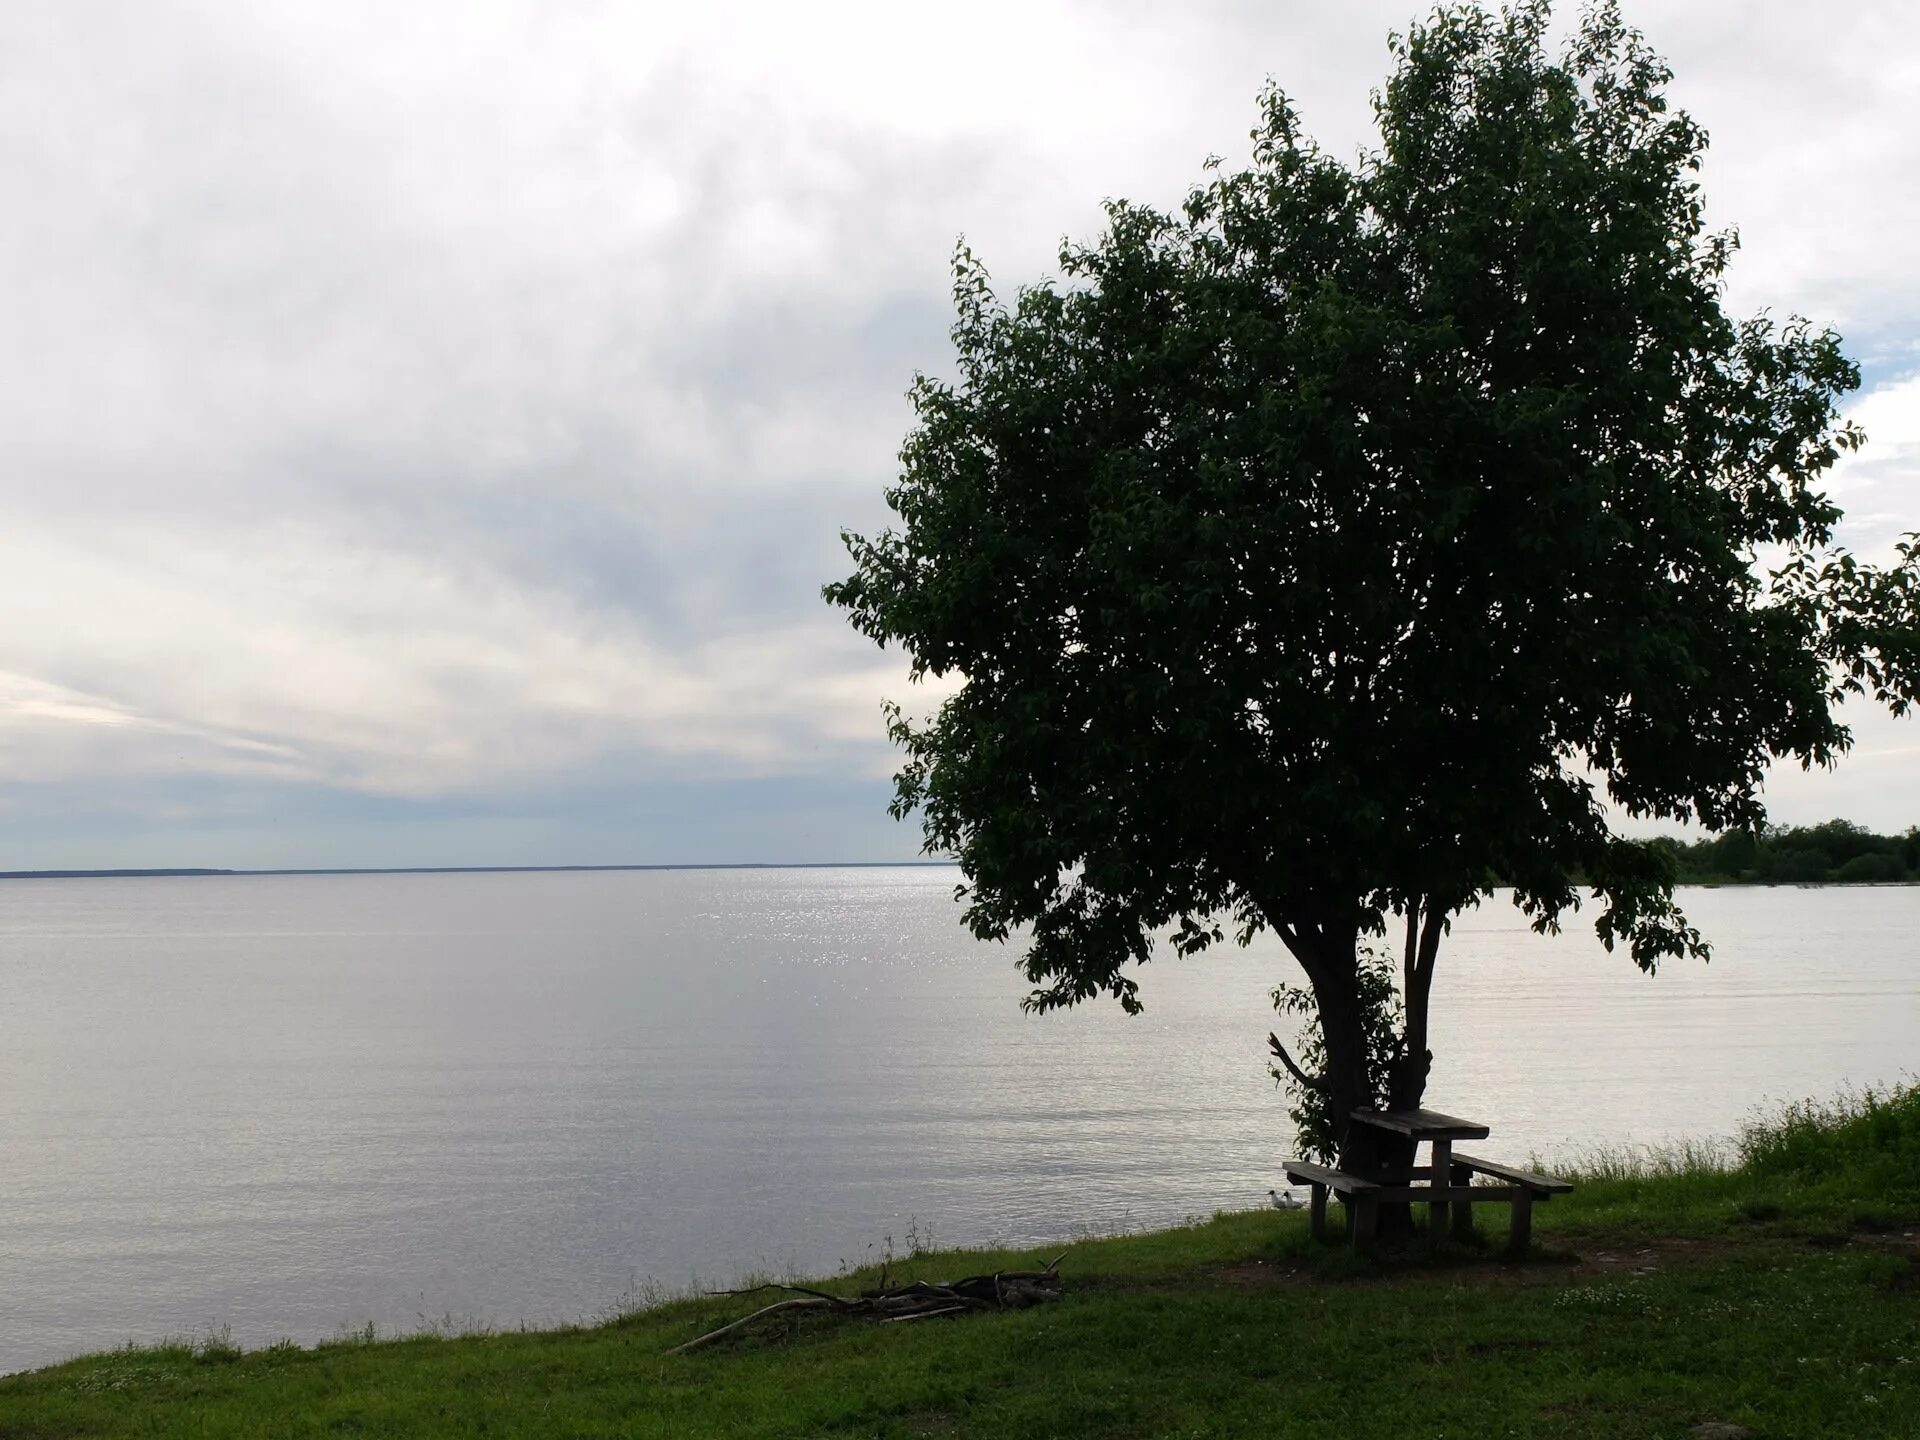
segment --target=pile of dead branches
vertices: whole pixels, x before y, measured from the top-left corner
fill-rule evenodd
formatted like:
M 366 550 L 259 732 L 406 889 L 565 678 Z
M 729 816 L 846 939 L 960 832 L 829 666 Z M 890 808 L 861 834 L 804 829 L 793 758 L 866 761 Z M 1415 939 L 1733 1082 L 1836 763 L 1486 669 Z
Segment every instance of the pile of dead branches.
M 1061 1291 L 1058 1267 L 1067 1251 L 1041 1269 L 970 1276 L 942 1284 L 922 1281 L 903 1286 L 874 1288 L 849 1298 L 798 1285 L 770 1284 L 724 1294 L 751 1294 L 767 1290 L 787 1291 L 792 1295 L 671 1349 L 669 1355 L 699 1348 L 768 1318 L 801 1311 L 828 1311 L 843 1317 L 863 1317 L 889 1324 L 958 1315 L 976 1310 L 1019 1309 L 1056 1299 Z

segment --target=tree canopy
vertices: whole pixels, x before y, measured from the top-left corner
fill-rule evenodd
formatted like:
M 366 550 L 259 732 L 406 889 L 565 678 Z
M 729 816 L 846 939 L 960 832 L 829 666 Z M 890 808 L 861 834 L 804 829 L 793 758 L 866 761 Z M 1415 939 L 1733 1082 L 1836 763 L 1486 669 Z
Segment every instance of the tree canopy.
M 1247 168 L 1214 163 L 1176 211 L 1110 201 L 1104 235 L 1060 251 L 1060 277 L 1001 299 L 964 245 L 954 266 L 956 375 L 917 378 L 890 531 L 847 538 L 855 571 L 825 592 L 873 640 L 905 647 L 915 671 L 964 681 L 929 721 L 889 711 L 904 756 L 894 810 L 921 815 L 927 849 L 955 854 L 968 880 L 967 923 L 983 938 L 1025 934 L 1031 1005 L 1044 1009 L 1107 993 L 1137 1007 L 1135 963 L 1167 932 L 1184 952 L 1271 926 L 1303 964 L 1327 1028 L 1327 1080 L 1344 1099 L 1367 1100 L 1347 1024 L 1361 939 L 1404 921 L 1408 1094 L 1425 1080 L 1425 990 L 1448 918 L 1504 881 L 1538 928 L 1551 928 L 1590 891 L 1600 937 L 1644 966 L 1706 947 L 1673 904 L 1673 851 L 1616 833 L 1619 816 L 1693 822 L 1715 832 L 1760 827 L 1768 764 L 1830 765 L 1850 742 L 1834 706 L 1850 694 L 1904 709 L 1920 670 L 1913 550 L 1879 569 L 1838 550 L 1820 476 L 1861 438 L 1836 409 L 1860 378 L 1833 333 L 1799 320 L 1729 319 L 1720 300 L 1736 237 L 1705 230 L 1698 174 L 1705 132 L 1663 96 L 1670 72 L 1610 4 L 1589 10 L 1560 55 L 1546 48 L 1547 4 L 1521 3 L 1498 14 L 1452 7 L 1390 40 L 1392 72 L 1375 99 L 1379 144 L 1350 163 L 1318 150 L 1280 89 L 1264 92 Z

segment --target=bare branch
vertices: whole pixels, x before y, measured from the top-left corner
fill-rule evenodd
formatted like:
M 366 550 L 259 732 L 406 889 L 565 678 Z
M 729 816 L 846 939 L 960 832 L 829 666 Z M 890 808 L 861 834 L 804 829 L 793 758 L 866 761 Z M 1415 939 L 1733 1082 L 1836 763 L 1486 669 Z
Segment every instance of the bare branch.
M 1311 1091 L 1324 1093 L 1328 1083 L 1322 1078 L 1310 1077 L 1295 1061 L 1277 1035 L 1270 1033 L 1268 1039 L 1270 1049 L 1296 1081 Z
M 880 1323 L 887 1324 L 895 1324 L 936 1317 L 963 1313 L 971 1307 L 965 1305 L 954 1305 L 946 1307 L 919 1311 L 883 1319 Z
M 837 1304 L 853 1303 L 846 1298 L 803 1286 L 778 1282 L 763 1282 L 759 1284 L 738 1289 L 707 1291 L 703 1293 L 710 1296 L 732 1296 L 747 1295 L 770 1289 L 781 1290 L 831 1301 Z
M 886 1323 L 962 1313 L 971 1310 L 1018 1309 L 1058 1299 L 1060 1292 L 1059 1266 L 1069 1252 L 1064 1251 L 1040 1270 L 1004 1271 L 963 1277 L 944 1284 L 922 1281 L 892 1288 L 882 1287 L 851 1298 L 796 1285 L 773 1282 L 719 1294 L 749 1294 L 768 1289 L 796 1292 L 801 1298 L 781 1300 L 673 1348 L 668 1355 L 698 1348 L 766 1317 L 799 1310 L 824 1310 L 840 1316 L 858 1316 Z
M 800 1298 L 777 1302 L 740 1319 L 699 1336 L 667 1351 L 669 1355 L 682 1353 L 702 1346 L 764 1317 L 780 1312 L 802 1309 L 817 1309 L 829 1306 L 830 1300 L 814 1298 Z

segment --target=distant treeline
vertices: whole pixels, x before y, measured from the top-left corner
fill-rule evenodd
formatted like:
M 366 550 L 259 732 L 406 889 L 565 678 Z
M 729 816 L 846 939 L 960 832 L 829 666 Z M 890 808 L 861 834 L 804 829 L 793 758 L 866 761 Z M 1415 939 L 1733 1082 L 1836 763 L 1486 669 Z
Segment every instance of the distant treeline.
M 1879 835 L 1845 820 L 1836 819 L 1813 826 L 1769 827 L 1759 832 L 1732 832 L 1690 843 L 1663 836 L 1658 842 L 1675 856 L 1681 883 L 1860 883 L 1920 881 L 1920 826 L 1897 836 Z

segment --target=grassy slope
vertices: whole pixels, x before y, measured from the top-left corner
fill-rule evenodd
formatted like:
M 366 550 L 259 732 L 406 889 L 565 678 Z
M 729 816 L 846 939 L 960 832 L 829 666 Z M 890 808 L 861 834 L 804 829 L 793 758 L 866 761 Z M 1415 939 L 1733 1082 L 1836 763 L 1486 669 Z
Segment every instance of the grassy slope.
M 680 1358 L 662 1352 L 755 1301 L 682 1301 L 589 1330 L 232 1351 L 218 1344 L 113 1352 L 0 1382 L 0 1438 L 87 1435 L 1006 1436 L 1678 1436 L 1703 1419 L 1743 1422 L 1761 1436 L 1920 1436 L 1920 1090 L 1831 1112 L 1801 1109 L 1747 1139 L 1737 1165 L 1600 1166 L 1575 1195 L 1538 1211 L 1542 1258 L 1516 1267 L 1470 1251 L 1414 1252 L 1371 1269 L 1309 1246 L 1300 1214 L 1245 1212 L 1186 1229 L 1084 1243 L 1069 1255 L 1067 1298 L 1034 1311 L 896 1326 L 807 1323 Z M 1032 1263 L 1032 1254 L 917 1256 L 908 1272 L 936 1277 Z

